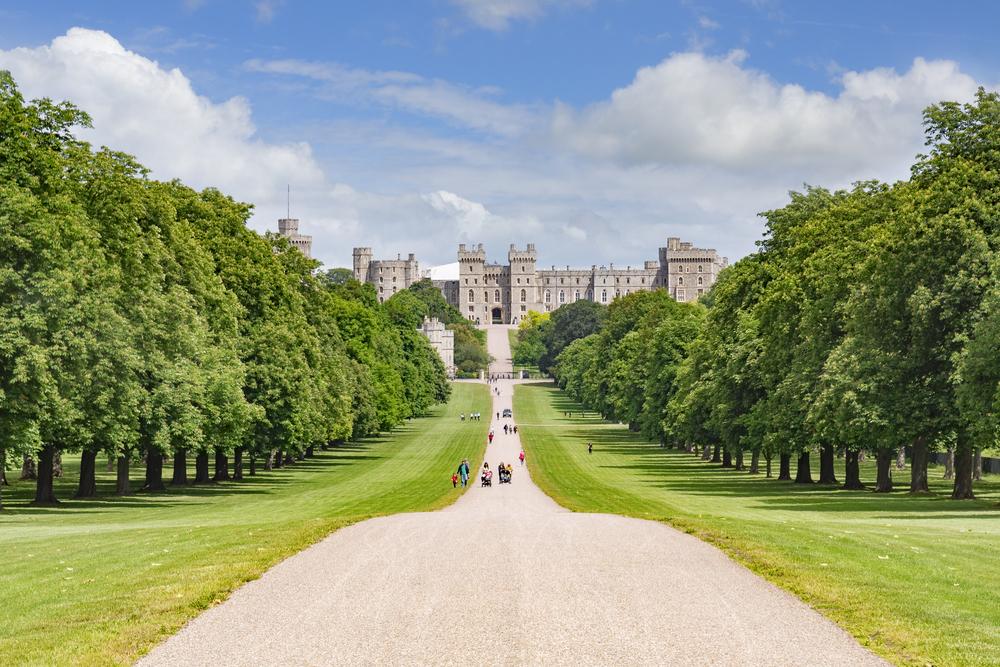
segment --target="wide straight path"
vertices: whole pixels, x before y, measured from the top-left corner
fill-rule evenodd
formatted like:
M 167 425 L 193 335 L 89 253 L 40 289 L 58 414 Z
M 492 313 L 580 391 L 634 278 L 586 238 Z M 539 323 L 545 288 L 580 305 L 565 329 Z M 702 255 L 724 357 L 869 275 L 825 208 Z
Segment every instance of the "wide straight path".
M 497 382 L 492 419 L 496 436 L 485 457 L 493 470 L 501 461 L 516 463 L 512 484 L 481 488 L 476 484 L 452 506 L 440 512 L 405 514 L 371 520 L 342 529 L 235 592 L 228 601 L 207 611 L 141 661 L 142 665 L 515 664 L 782 665 L 883 665 L 848 635 L 794 597 L 774 587 L 703 542 L 658 523 L 609 515 L 571 513 L 558 506 L 537 488 L 516 461 L 521 445 L 517 436 L 502 433 L 505 421 L 495 416 L 511 406 L 513 381 Z M 492 327 L 488 339 L 495 371 L 510 371 L 510 352 L 506 327 Z

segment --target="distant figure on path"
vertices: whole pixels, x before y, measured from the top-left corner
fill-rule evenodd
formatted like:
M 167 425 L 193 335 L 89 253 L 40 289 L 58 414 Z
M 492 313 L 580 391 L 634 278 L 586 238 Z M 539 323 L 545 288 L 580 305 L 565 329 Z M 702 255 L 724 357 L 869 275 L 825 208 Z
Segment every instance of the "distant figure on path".
M 593 447 L 592 443 L 588 443 L 588 454 L 592 454 L 593 448 Z
M 460 421 L 464 422 L 465 418 L 464 412 L 462 413 L 460 413 Z M 470 420 L 471 418 L 471 413 L 470 415 Z
M 461 462 L 457 472 L 461 479 L 461 483 L 463 487 L 467 486 L 469 475 L 469 467 L 467 459 L 463 459 L 463 461 Z
M 521 449 L 519 456 L 519 460 L 521 465 L 523 466 L 525 458 L 525 452 Z
M 458 475 L 457 473 L 453 473 L 451 480 L 453 484 L 453 488 L 457 488 L 458 478 L 459 480 Z
M 491 445 L 492 444 L 494 437 L 494 432 L 491 430 L 488 435 L 488 441 Z

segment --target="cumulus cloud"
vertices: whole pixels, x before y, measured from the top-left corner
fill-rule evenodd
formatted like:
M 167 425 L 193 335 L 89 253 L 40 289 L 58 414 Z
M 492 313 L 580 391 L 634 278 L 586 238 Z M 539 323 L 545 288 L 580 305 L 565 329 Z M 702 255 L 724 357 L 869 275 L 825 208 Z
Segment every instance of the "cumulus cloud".
M 747 53 L 735 50 L 720 58 L 697 53 L 677 53 L 655 66 L 641 69 L 630 84 L 613 92 L 608 100 L 578 111 L 561 104 L 554 113 L 553 132 L 559 144 L 583 155 L 627 164 L 708 165 L 737 170 L 814 169 L 825 174 L 855 172 L 856 179 L 876 175 L 889 166 L 910 160 L 921 143 L 920 111 L 928 104 L 943 99 L 969 100 L 978 84 L 953 61 L 928 61 L 918 57 L 905 73 L 886 68 L 841 74 L 839 93 L 833 96 L 792 84 L 780 84 L 768 75 L 746 65 Z
M 553 8 L 569 8 L 586 6 L 591 4 L 593 0 L 451 0 L 452 4 L 458 8 L 475 24 L 488 30 L 501 31 L 507 29 L 511 22 L 518 20 L 536 20 Z
M 248 101 L 240 96 L 216 103 L 195 92 L 189 79 L 178 69 L 165 70 L 155 62 L 123 47 L 113 36 L 101 31 L 74 28 L 45 46 L 0 50 L 0 68 L 10 70 L 27 97 L 50 97 L 71 100 L 92 115 L 95 129 L 80 131 L 83 139 L 135 154 L 159 179 L 179 178 L 198 187 L 215 186 L 249 201 L 258 201 L 282 192 L 286 183 L 295 182 L 307 187 L 320 184 L 324 178 L 306 143 L 275 144 L 263 141 L 256 134 Z

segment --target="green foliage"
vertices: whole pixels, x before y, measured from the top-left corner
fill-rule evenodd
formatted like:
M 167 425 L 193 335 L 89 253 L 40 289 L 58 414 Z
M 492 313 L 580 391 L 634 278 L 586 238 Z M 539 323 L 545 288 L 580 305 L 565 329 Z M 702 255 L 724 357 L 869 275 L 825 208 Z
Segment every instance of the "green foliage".
M 549 324 L 545 329 L 544 336 L 545 352 L 538 358 L 538 364 L 541 371 L 551 373 L 559 355 L 572 342 L 597 332 L 600 328 L 606 313 L 607 308 L 593 301 L 580 300 L 560 307 L 550 315 Z
M 123 471 L 119 492 L 128 493 L 128 463 L 142 453 L 147 462 L 147 487 L 160 490 L 162 456 L 192 452 L 268 458 L 277 453 L 297 456 L 313 446 L 387 430 L 447 399 L 450 390 L 441 361 L 416 328 L 428 307 L 409 294 L 381 307 L 372 290 L 335 270 L 316 277 L 317 265 L 277 235 L 260 236 L 245 226 L 252 208 L 211 189 L 199 193 L 177 182 L 155 183 L 131 157 L 105 149 L 96 151 L 73 137 L 73 126 L 88 126 L 89 118 L 69 103 L 25 102 L 9 74 L 0 71 L 0 448 L 9 458 L 61 451 L 108 452 Z M 49 467 L 41 465 L 36 501 L 55 502 Z M 81 467 L 80 494 L 93 494 L 94 469 Z

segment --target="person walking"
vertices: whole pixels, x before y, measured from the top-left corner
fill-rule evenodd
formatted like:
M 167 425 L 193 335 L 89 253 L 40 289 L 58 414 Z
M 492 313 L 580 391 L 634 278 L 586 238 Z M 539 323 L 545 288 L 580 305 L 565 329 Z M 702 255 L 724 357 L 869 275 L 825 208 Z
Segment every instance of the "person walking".
M 488 440 L 489 444 L 492 444 L 494 437 L 494 433 L 491 429 L 488 435 Z
M 593 447 L 592 443 L 588 443 L 588 454 L 592 454 L 593 448 Z
M 458 477 L 457 473 L 453 473 L 452 477 L 451 475 L 451 480 L 453 484 L 453 488 L 457 488 L 458 478 Z
M 469 473 L 469 467 L 467 459 L 463 459 L 457 471 L 460 478 L 462 487 L 466 487 L 468 483 Z
M 522 448 L 522 450 L 520 451 L 519 458 L 520 463 L 523 467 L 524 464 L 525 458 L 525 453 Z

